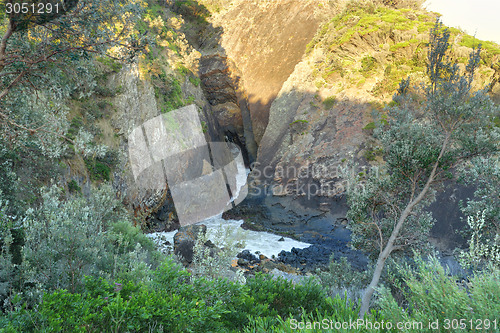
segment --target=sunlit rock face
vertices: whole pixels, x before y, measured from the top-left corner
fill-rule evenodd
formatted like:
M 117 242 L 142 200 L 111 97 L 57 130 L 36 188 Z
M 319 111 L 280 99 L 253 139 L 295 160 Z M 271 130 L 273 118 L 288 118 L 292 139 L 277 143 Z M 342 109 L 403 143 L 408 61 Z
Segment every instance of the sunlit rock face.
M 248 101 L 253 131 L 257 145 L 261 140 L 268 122 L 270 106 L 297 63 L 301 60 L 306 47 L 316 32 L 324 13 L 321 9 L 323 1 L 297 1 L 293 0 L 275 1 L 261 1 L 255 2 L 243 0 L 235 1 L 223 12 L 215 16 L 213 26 L 222 28 L 219 43 L 219 47 L 216 51 L 219 55 L 228 57 L 232 60 L 237 68 L 240 81 L 239 85 L 244 92 Z

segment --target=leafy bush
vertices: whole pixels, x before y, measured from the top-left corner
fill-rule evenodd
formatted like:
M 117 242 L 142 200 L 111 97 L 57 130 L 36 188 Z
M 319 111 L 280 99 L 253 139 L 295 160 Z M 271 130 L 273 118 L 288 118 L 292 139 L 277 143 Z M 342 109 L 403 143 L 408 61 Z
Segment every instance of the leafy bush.
M 247 280 L 247 284 L 250 290 L 250 294 L 255 298 L 256 302 L 270 305 L 266 315 L 273 317 L 279 315 L 283 317 L 289 315 L 298 316 L 302 313 L 302 309 L 308 312 L 314 311 L 316 309 L 324 309 L 327 304 L 326 301 L 327 296 L 326 292 L 321 286 L 311 279 L 308 279 L 304 285 L 296 285 L 291 281 L 286 280 L 279 278 L 275 281 L 268 275 L 258 274 L 253 278 Z
M 74 193 L 75 192 L 81 192 L 81 188 L 75 180 L 73 179 L 67 183 L 69 191 Z
M 219 319 L 224 307 L 220 301 L 208 306 L 201 296 L 204 292 L 190 289 L 189 292 L 173 290 L 154 289 L 144 283 L 118 282 L 112 283 L 102 279 L 90 278 L 85 281 L 84 293 L 72 294 L 65 290 L 59 290 L 44 295 L 43 300 L 35 311 L 20 307 L 14 312 L 8 313 L 8 320 L 3 325 L 7 332 L 52 332 L 56 331 L 77 332 L 99 331 L 114 332 L 141 332 L 148 331 L 173 332 L 219 332 L 222 327 Z M 165 263 L 166 267 L 170 267 L 172 263 Z
M 374 68 L 376 64 L 376 60 L 374 57 L 370 56 L 367 55 L 361 59 L 361 71 L 364 73 L 366 73 L 370 71 Z
M 77 116 L 77 117 L 72 118 L 69 129 L 68 130 L 66 135 L 69 139 L 74 140 L 76 137 L 80 129 L 83 125 L 83 120 L 82 118 Z
M 407 265 L 399 265 L 395 268 L 402 273 L 403 277 L 400 289 L 405 296 L 409 305 L 407 309 L 402 308 L 395 300 L 387 288 L 379 288 L 381 296 L 379 301 L 380 311 L 384 318 L 393 322 L 419 321 L 426 325 L 430 322 L 439 321 L 442 332 L 465 331 L 470 331 L 471 319 L 475 328 L 475 320 L 481 319 L 483 323 L 488 319 L 491 323 L 500 316 L 500 291 L 498 287 L 500 280 L 500 270 L 493 268 L 489 270 L 477 273 L 464 284 L 457 283 L 456 278 L 449 275 L 439 262 L 436 257 L 432 257 L 427 261 L 416 255 L 415 260 L 417 267 L 415 271 Z M 464 330 L 445 329 L 446 320 L 462 319 L 468 327 Z
M 201 81 L 199 77 L 193 76 L 191 76 L 193 75 L 189 76 L 189 80 L 194 86 L 198 87 L 200 85 Z
M 93 180 L 98 180 L 109 181 L 110 179 L 111 170 L 109 166 L 103 163 L 96 159 L 87 158 L 86 160 L 85 158 L 85 164 L 90 174 L 90 178 Z
M 207 235 L 200 232 L 196 240 L 193 250 L 193 261 L 191 267 L 195 276 L 202 276 L 208 279 L 227 278 L 243 282 L 245 281 L 241 271 L 237 271 L 236 274 L 231 271 L 231 260 L 236 257 L 237 253 L 241 251 L 245 243 L 240 241 L 245 238 L 239 227 L 236 231 L 234 227 L 225 227 L 221 226 L 217 229 L 213 239 L 213 243 L 214 247 L 205 246 L 208 240 Z
M 334 96 L 329 96 L 322 102 L 326 109 L 329 109 L 333 107 L 333 106 L 336 102 L 336 97 Z
M 476 158 L 466 167 L 462 171 L 461 179 L 465 184 L 477 186 L 473 198 L 467 201 L 466 205 L 462 205 L 462 212 L 468 216 L 467 223 L 468 228 L 463 232 L 469 241 L 469 250 L 461 253 L 462 264 L 466 266 L 480 267 L 490 262 L 500 268 L 500 232 L 498 226 L 500 222 L 500 160 L 498 156 L 489 158 Z
M 339 297 L 334 299 L 328 298 L 320 286 L 311 281 L 305 285 L 294 285 L 290 282 L 281 279 L 273 280 L 269 276 L 259 275 L 244 285 L 231 282 L 225 279 L 208 280 L 203 278 L 194 278 L 185 270 L 171 260 L 166 260 L 150 274 L 150 280 L 137 281 L 123 280 L 110 280 L 94 277 L 85 278 L 81 292 L 72 294 L 66 290 L 58 290 L 43 294 L 43 301 L 33 309 L 27 308 L 18 298 L 15 303 L 15 309 L 0 318 L 0 329 L 9 332 L 41 332 L 58 331 L 85 332 L 89 331 L 134 332 L 156 331 L 173 332 L 291 332 L 290 327 L 294 320 L 320 320 L 327 319 L 337 323 L 356 319 L 358 310 L 356 304 Z M 381 320 L 373 311 L 367 318 Z
M 107 57 L 97 57 L 96 60 L 101 63 L 108 68 L 113 72 L 117 72 L 121 70 L 122 66 L 123 65 L 119 62 L 111 58 Z
M 163 71 L 155 77 L 152 78 L 152 82 L 155 90 L 155 95 L 159 102 L 159 104 L 163 113 L 176 109 L 185 105 L 185 103 L 180 82 L 174 75 L 168 75 Z
M 59 200 L 60 190 L 54 186 L 42 192 L 43 203 L 40 208 L 28 210 L 22 226 L 24 233 L 22 250 L 23 258 L 22 262 L 17 262 L 18 266 L 2 273 L 7 278 L 2 282 L 12 285 L 18 285 L 12 291 L 31 306 L 37 303 L 43 292 L 58 289 L 66 289 L 74 293 L 82 291 L 84 275 L 112 278 L 125 278 L 131 281 L 147 280 L 150 273 L 150 265 L 156 265 L 161 258 L 161 254 L 155 251 L 152 242 L 143 235 L 139 229 L 131 225 L 120 202 L 114 196 L 113 190 L 104 184 L 99 190 L 95 190 L 89 198 L 73 197 L 66 202 Z M 3 242 L 7 249 L 1 253 L 8 253 L 14 250 L 11 235 L 8 241 Z M 19 273 L 10 280 L 8 278 L 14 271 Z M 2 239 L 9 234 L 2 230 Z M 3 259 L 8 260 L 4 254 Z
M 326 306 L 323 310 L 318 309 L 308 312 L 303 309 L 299 316 L 295 316 L 257 317 L 251 316 L 249 323 L 245 328 L 243 332 L 248 333 L 267 333 L 274 332 L 278 333 L 309 332 L 374 332 L 372 330 L 361 328 L 353 330 L 352 327 L 345 329 L 340 326 L 344 323 L 357 322 L 359 307 L 354 302 L 344 299 L 338 295 L 334 298 L 328 298 L 325 300 Z M 373 323 L 385 320 L 373 310 L 365 317 L 365 320 Z
M 85 164 L 89 172 L 91 180 L 109 181 L 111 174 L 111 168 L 115 167 L 118 162 L 118 155 L 116 151 L 110 150 L 105 152 L 104 156 L 89 157 L 84 159 Z
M 102 85 L 96 85 L 96 87 L 94 89 L 95 94 L 101 97 L 114 97 L 117 93 L 117 91 L 115 89 L 111 88 L 104 84 Z

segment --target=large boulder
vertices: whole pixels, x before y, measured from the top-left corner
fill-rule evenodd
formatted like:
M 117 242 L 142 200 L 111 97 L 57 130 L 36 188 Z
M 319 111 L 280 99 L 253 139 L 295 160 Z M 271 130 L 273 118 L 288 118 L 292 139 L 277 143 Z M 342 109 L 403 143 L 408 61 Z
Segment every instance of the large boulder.
M 194 247 L 198 238 L 201 234 L 203 236 L 206 234 L 207 226 L 202 224 L 203 225 L 188 225 L 180 228 L 178 232 L 174 236 L 174 254 L 182 258 L 182 259 L 185 264 L 189 264 L 192 262 L 194 253 Z

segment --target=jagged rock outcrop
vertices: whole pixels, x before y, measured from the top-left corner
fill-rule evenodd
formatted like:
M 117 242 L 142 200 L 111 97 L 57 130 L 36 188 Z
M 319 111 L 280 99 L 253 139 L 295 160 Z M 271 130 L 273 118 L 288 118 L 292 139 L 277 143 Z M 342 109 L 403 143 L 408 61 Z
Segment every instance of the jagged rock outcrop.
M 327 1 L 297 1 L 293 0 L 254 2 L 243 0 L 233 2 L 220 13 L 216 15 L 212 24 L 223 29 L 220 38 L 220 47 L 215 50 L 219 55 L 230 58 L 235 64 L 240 74 L 239 88 L 243 91 L 248 102 L 251 118 L 251 123 L 255 140 L 259 145 L 268 122 L 270 105 L 276 96 L 296 65 L 301 59 L 307 44 L 311 40 L 324 16 L 325 8 L 329 6 Z
M 206 97 L 211 106 L 212 111 L 223 133 L 230 132 L 237 134 L 243 137 L 244 135 L 243 121 L 241 111 L 239 107 L 235 84 L 232 80 L 227 58 L 214 54 L 215 55 L 204 56 L 200 57 L 199 72 L 200 77 Z

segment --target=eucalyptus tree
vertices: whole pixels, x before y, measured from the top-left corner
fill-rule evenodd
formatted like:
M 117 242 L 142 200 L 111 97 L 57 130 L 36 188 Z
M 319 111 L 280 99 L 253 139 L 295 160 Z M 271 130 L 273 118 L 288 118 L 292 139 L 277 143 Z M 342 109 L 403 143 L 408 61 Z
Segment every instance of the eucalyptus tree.
M 363 181 L 363 186 L 353 186 L 348 193 L 349 210 L 348 215 L 353 233 L 353 243 L 356 247 L 375 252 L 376 265 L 372 279 L 362 298 L 360 318 L 368 311 L 371 298 L 379 282 L 386 260 L 395 252 L 426 244 L 428 233 L 434 222 L 432 216 L 424 210 L 434 199 L 435 192 L 444 180 L 454 178 L 454 169 L 476 156 L 486 156 L 498 152 L 500 133 L 493 123 L 493 118 L 498 109 L 487 96 L 487 89 L 473 90 L 473 78 L 480 61 L 481 46 L 473 50 L 463 72 L 448 56 L 450 32 L 438 21 L 430 32 L 427 69 L 428 83 L 417 88 L 410 85 L 410 79 L 403 80 L 394 98 L 394 105 L 378 120 L 375 135 L 383 148 L 384 164 L 377 169 L 372 169 Z
M 141 49 L 143 39 L 133 28 L 144 6 L 140 1 L 106 0 L 81 1 L 76 0 L 7 0 L 1 5 L 0 12 L 0 108 L 0 133 L 6 143 L 20 145 L 33 144 L 42 152 L 56 157 L 60 152 L 57 138 L 61 138 L 67 125 L 65 113 L 65 103 L 70 94 L 91 92 L 93 77 L 91 69 L 91 59 L 93 55 L 104 55 L 122 59 L 130 59 L 134 53 Z

